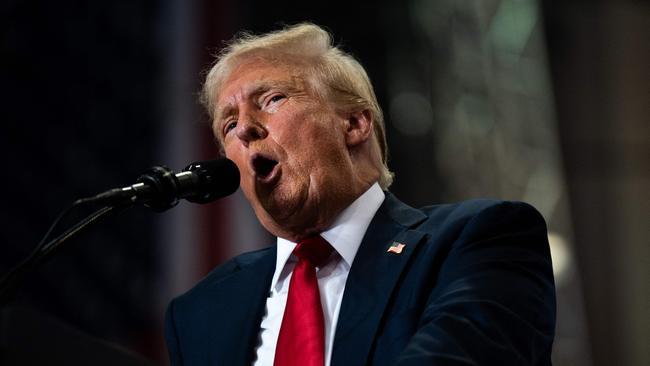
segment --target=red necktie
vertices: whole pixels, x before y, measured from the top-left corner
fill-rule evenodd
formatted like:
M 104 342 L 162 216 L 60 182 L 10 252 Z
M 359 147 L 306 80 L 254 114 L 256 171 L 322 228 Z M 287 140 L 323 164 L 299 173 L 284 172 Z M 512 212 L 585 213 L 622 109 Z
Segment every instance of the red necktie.
M 319 236 L 314 236 L 301 241 L 296 247 L 292 253 L 298 257 L 298 262 L 293 270 L 290 282 L 287 301 L 276 348 L 274 366 L 324 366 L 324 320 L 315 268 L 324 262 L 331 255 L 332 248 L 326 240 Z

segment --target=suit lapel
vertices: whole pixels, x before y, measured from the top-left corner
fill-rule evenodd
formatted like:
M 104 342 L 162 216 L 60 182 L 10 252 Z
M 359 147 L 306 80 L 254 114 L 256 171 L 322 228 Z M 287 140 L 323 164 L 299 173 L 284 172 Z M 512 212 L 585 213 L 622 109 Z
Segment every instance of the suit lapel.
M 377 329 L 391 294 L 399 277 L 412 254 L 426 233 L 408 229 L 426 218 L 423 213 L 402 203 L 389 193 L 373 219 L 366 233 L 355 258 L 347 280 L 336 329 L 331 365 L 365 365 Z M 391 253 L 387 252 L 391 245 L 404 245 L 400 253 Z
M 276 250 L 274 246 L 265 256 L 251 263 L 238 262 L 240 269 L 224 280 L 219 284 L 219 291 L 213 295 L 219 298 L 214 302 L 218 305 L 213 308 L 213 314 L 215 321 L 212 328 L 214 333 L 210 339 L 218 342 L 218 346 L 208 348 L 211 354 L 209 358 L 214 364 L 233 365 L 251 364 L 259 330 L 259 326 L 264 313 L 265 305 L 275 264 Z

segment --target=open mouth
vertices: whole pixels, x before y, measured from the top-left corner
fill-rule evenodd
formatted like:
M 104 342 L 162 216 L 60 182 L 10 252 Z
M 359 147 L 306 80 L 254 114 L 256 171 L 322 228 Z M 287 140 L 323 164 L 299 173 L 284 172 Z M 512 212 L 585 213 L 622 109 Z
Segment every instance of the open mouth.
M 252 160 L 252 166 L 257 177 L 263 180 L 270 176 L 278 162 L 268 157 L 264 156 L 260 154 L 256 154 Z

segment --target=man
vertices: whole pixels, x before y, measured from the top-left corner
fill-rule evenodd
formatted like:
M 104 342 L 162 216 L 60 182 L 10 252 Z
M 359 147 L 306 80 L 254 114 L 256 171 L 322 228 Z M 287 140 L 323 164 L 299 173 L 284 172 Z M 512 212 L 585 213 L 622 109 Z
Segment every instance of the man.
M 166 338 L 173 365 L 549 365 L 555 318 L 554 286 L 544 220 L 532 207 L 522 203 L 481 200 L 416 209 L 403 204 L 387 191 L 393 178 L 386 165 L 387 155 L 382 114 L 364 68 L 347 54 L 332 46 L 328 33 L 313 24 L 301 24 L 261 36 L 245 35 L 234 41 L 221 54 L 206 79 L 203 99 L 213 119 L 213 130 L 226 156 L 234 161 L 241 171 L 241 187 L 262 225 L 278 238 L 276 246 L 239 256 L 217 268 L 189 292 L 171 302 L 167 313 Z

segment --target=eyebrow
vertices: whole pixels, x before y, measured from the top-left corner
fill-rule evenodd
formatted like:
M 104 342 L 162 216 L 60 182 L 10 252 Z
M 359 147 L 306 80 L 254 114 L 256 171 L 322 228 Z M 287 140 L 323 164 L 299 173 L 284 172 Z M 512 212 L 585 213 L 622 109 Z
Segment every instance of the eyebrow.
M 257 82 L 247 88 L 244 92 L 244 98 L 246 99 L 257 96 L 273 89 L 280 89 L 286 92 L 294 92 L 300 90 L 299 83 L 296 82 L 295 78 L 291 78 L 291 80 L 269 80 Z M 234 105 L 230 103 L 218 109 L 215 115 L 215 121 L 218 123 L 228 116 L 232 115 L 238 108 Z

